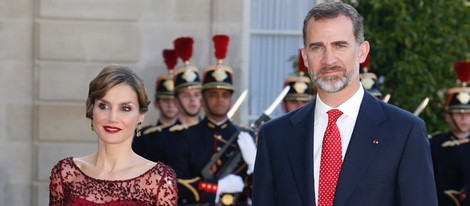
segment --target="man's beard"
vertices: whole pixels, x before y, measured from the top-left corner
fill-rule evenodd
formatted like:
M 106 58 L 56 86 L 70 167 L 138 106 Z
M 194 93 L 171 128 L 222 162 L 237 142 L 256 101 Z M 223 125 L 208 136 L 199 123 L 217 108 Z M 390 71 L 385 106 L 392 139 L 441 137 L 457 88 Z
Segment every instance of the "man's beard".
M 335 93 L 340 91 L 350 84 L 354 78 L 358 75 L 360 69 L 356 68 L 349 71 L 339 66 L 334 66 L 332 67 L 323 67 L 318 73 L 311 75 L 314 82 L 320 89 L 328 93 Z M 341 71 L 345 72 L 340 76 L 329 76 L 321 78 L 319 78 L 320 74 L 320 73 L 328 71 L 332 71 L 331 70 Z

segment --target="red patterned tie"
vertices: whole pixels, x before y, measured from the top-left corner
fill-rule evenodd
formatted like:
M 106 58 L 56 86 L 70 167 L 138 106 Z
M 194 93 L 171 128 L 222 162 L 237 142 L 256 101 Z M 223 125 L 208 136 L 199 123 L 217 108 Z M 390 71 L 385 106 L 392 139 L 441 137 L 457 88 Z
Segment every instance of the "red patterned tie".
M 336 124 L 337 119 L 342 115 L 342 112 L 336 109 L 331 109 L 333 110 L 328 111 L 328 124 L 324 136 L 322 147 L 320 167 L 318 206 L 332 206 L 336 189 L 336 186 L 340 171 L 342 162 L 342 150 L 340 133 L 338 128 Z

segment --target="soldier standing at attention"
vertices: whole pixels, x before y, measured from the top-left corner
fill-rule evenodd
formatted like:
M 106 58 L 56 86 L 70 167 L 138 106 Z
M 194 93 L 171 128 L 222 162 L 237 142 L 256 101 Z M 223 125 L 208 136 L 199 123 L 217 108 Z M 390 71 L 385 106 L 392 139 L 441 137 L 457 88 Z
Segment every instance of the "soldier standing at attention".
M 228 152 L 231 153 L 241 152 L 242 158 L 237 162 L 234 171 L 230 171 L 230 174 L 217 178 L 206 178 L 202 176 L 202 171 L 211 160 L 211 157 L 217 153 L 222 147 L 226 146 L 227 142 L 233 135 L 237 135 L 241 129 L 230 121 L 227 114 L 232 104 L 232 95 L 234 91 L 233 82 L 232 78 L 233 74 L 232 68 L 222 63 L 226 55 L 229 37 L 225 35 L 215 35 L 213 38 L 215 49 L 215 55 L 218 61 L 216 65 L 212 65 L 205 68 L 203 73 L 202 96 L 202 102 L 206 116 L 200 122 L 194 130 L 189 129 L 187 133 L 190 141 L 190 153 L 188 157 L 189 167 L 191 171 L 187 179 L 178 179 L 178 182 L 184 182 L 187 189 L 193 191 L 192 202 L 182 202 L 181 199 L 186 200 L 180 192 L 180 204 L 188 204 L 192 203 L 212 205 L 219 202 L 223 205 L 245 205 L 247 200 L 248 194 L 242 192 L 246 190 L 244 178 L 253 171 L 256 151 L 256 147 L 253 139 L 248 132 L 242 132 L 238 135 L 237 140 L 228 145 Z M 210 171 L 213 175 L 221 170 L 220 166 L 227 160 L 222 158 L 217 160 L 217 164 L 214 164 Z
M 307 68 L 304 64 L 302 56 L 299 51 L 298 66 L 297 64 L 298 69 L 295 75 L 290 76 L 286 78 L 284 82 L 284 86 L 290 85 L 290 88 L 287 94 L 284 98 L 281 105 L 283 111 L 287 113 L 296 109 L 306 104 L 312 99 L 314 95 L 314 91 L 313 84 L 310 77 L 309 78 Z
M 177 106 L 179 111 L 178 116 L 178 121 L 174 128 L 170 128 L 171 131 L 180 130 L 195 125 L 199 122 L 200 109 L 201 107 L 200 103 L 201 95 L 201 84 L 199 76 L 199 71 L 197 67 L 190 64 L 189 60 L 192 56 L 194 40 L 190 37 L 182 37 L 174 40 L 174 46 L 178 55 L 184 61 L 184 66 L 177 69 L 175 72 L 174 83 L 175 81 L 175 94 Z
M 178 205 L 185 205 L 196 202 L 197 197 L 195 188 L 190 184 L 196 181 L 189 178 L 194 177 L 191 173 L 195 173 L 192 165 L 188 163 L 190 156 L 189 157 L 190 144 L 188 139 L 197 134 L 194 130 L 200 119 L 201 99 L 201 83 L 199 75 L 199 71 L 197 67 L 190 64 L 190 59 L 192 56 L 194 39 L 190 37 L 182 37 L 176 39 L 173 43 L 177 53 L 185 65 L 175 70 L 174 78 L 175 86 L 175 94 L 176 104 L 179 111 L 177 120 L 175 124 L 163 130 L 158 141 L 158 147 L 154 148 L 152 152 L 155 153 L 162 158 L 159 160 L 172 167 L 177 175 L 179 196 Z M 197 170 L 197 175 L 201 172 Z
M 165 49 L 163 53 L 164 60 L 169 73 L 161 75 L 157 77 L 156 86 L 155 98 L 153 104 L 155 108 L 159 111 L 159 118 L 156 124 L 147 126 L 141 129 L 142 134 L 138 135 L 134 137 L 132 147 L 135 152 L 140 155 L 148 159 L 149 159 L 149 155 L 145 153 L 148 152 L 145 146 L 148 141 L 147 139 L 155 136 L 159 134 L 163 129 L 168 127 L 174 124 L 176 120 L 178 112 L 175 101 L 174 97 L 174 93 L 173 70 L 177 62 L 177 58 L 175 50 L 171 50 Z M 157 159 L 152 161 L 159 161 Z
M 359 65 L 361 69 L 359 76 L 360 76 L 360 80 L 362 85 L 366 90 L 368 92 L 373 96 L 379 99 L 383 98 L 382 97 L 382 91 L 381 91 L 379 82 L 376 74 L 370 72 L 371 69 L 369 65 L 370 63 L 370 53 L 369 53 L 365 61 Z
M 201 84 L 197 67 L 190 65 L 189 61 L 192 55 L 193 45 L 193 39 L 190 37 L 182 37 L 176 39 L 174 42 L 175 52 L 173 68 L 176 63 L 177 56 L 179 57 L 184 61 L 184 66 L 177 69 L 173 72 L 174 92 L 175 101 L 178 111 L 177 119 L 174 124 L 157 131 L 151 131 L 146 146 L 144 158 L 154 161 L 160 161 L 165 163 L 172 167 L 179 177 L 178 167 L 177 164 L 180 164 L 180 150 L 185 150 L 182 143 L 174 139 L 180 136 L 173 133 L 184 130 L 195 125 L 199 122 L 200 102 L 201 94 Z
M 467 84 L 470 79 L 470 62 L 457 62 L 454 67 L 458 77 L 461 82 L 461 86 L 452 88 L 448 90 L 448 95 L 446 101 L 446 112 L 444 117 L 450 128 L 450 132 L 434 135 L 430 140 L 436 184 L 437 188 L 439 205 L 469 205 L 468 198 L 463 190 L 465 181 L 469 182 L 470 174 L 470 145 L 469 141 L 470 129 L 470 95 L 468 89 Z

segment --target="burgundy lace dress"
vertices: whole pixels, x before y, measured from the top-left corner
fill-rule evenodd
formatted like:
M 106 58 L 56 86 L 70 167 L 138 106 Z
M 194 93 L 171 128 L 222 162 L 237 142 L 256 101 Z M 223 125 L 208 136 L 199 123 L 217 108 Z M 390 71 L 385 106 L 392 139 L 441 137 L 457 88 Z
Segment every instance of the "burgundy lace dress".
M 169 167 L 159 162 L 152 168 L 140 176 L 131 179 L 123 180 L 101 180 L 90 177 L 83 173 L 73 161 L 73 157 L 68 157 L 58 162 L 51 171 L 49 190 L 50 190 L 50 206 L 61 205 L 59 206 L 89 205 L 118 206 L 116 205 L 137 206 L 173 206 L 177 204 L 177 194 L 176 177 L 174 171 Z

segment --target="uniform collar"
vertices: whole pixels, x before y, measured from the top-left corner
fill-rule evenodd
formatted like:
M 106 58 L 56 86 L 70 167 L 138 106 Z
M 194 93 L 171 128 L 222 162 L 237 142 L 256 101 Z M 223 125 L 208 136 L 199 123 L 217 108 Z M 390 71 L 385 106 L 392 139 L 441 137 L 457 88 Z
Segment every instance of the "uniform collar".
M 228 125 L 230 122 L 228 118 L 223 120 L 224 121 L 219 122 L 215 122 L 210 119 L 207 117 L 206 116 L 207 122 L 206 126 L 212 129 L 225 129 L 229 126 Z

